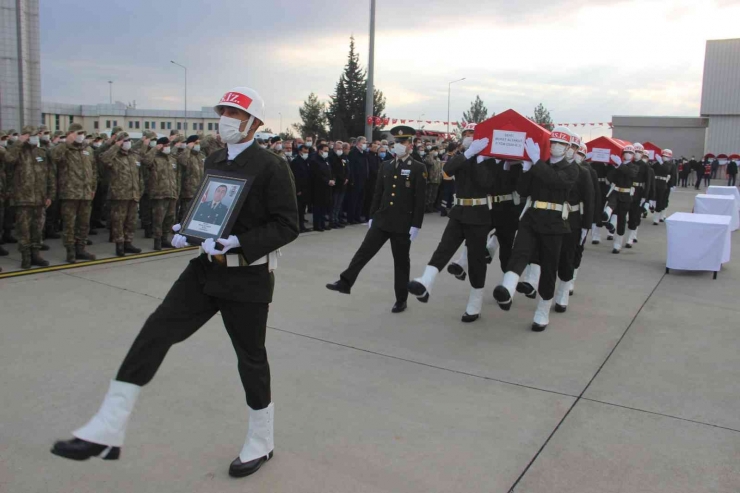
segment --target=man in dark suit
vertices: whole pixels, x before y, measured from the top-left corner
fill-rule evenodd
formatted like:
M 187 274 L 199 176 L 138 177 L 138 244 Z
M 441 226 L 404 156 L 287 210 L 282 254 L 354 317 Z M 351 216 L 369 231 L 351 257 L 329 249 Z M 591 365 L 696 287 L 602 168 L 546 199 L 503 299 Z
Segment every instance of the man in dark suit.
M 412 128 L 407 126 L 398 126 L 391 130 L 396 140 L 395 146 L 396 158 L 382 163 L 370 211 L 369 229 L 363 242 L 351 261 L 349 266 L 340 276 L 339 280 L 325 286 L 331 290 L 348 294 L 364 266 L 374 257 L 386 242 L 390 239 L 394 262 L 394 282 L 396 301 L 392 309 L 392 313 L 400 313 L 406 309 L 408 296 L 407 285 L 410 273 L 410 260 L 409 255 L 411 243 L 420 230 L 424 215 L 426 183 L 426 173 L 424 164 L 413 160 L 411 156 L 411 138 L 414 132 Z
M 228 208 L 220 202 L 227 193 L 227 189 L 226 185 L 219 185 L 214 192 L 214 196 L 212 201 L 206 202 L 199 205 L 193 220 L 222 226 L 228 212 Z
M 349 181 L 347 190 L 348 202 L 348 208 L 347 212 L 349 224 L 356 224 L 361 223 L 361 215 L 365 190 L 365 186 L 369 176 L 369 172 L 366 153 L 367 145 L 365 137 L 358 137 L 352 149 L 349 154 Z
M 310 203 L 310 173 L 309 162 L 310 148 L 301 144 L 298 149 L 298 156 L 291 162 L 290 167 L 293 173 L 297 198 L 299 226 L 301 234 L 312 230 L 305 227 L 305 214 L 306 208 Z

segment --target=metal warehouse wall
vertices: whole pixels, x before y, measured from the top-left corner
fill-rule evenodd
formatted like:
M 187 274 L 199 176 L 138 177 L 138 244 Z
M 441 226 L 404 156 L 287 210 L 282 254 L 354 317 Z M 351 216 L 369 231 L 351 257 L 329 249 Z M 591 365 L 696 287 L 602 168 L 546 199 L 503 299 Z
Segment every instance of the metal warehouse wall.
M 730 115 L 740 116 L 740 39 L 730 39 L 728 40 L 713 40 L 707 41 L 706 45 L 701 104 L 701 116 Z
M 740 153 L 740 116 L 711 116 L 709 120 L 709 128 L 707 136 L 706 148 L 706 152 L 716 154 L 723 153 L 727 154 L 736 153 Z
M 612 136 L 616 138 L 633 142 L 644 142 L 649 141 L 663 148 L 670 148 L 676 157 L 704 156 L 708 119 L 704 118 L 658 117 L 625 117 L 613 116 L 612 121 L 614 126 Z

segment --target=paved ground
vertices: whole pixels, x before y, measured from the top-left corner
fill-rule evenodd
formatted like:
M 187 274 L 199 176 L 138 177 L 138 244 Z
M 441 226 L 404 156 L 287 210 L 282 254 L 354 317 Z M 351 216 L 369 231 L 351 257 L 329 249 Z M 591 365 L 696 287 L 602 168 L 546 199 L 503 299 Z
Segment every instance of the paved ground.
M 148 313 L 153 310 L 193 253 L 181 252 L 162 257 L 0 280 L 1 345 L 0 492 L 220 492 L 241 491 L 300 492 L 531 492 L 535 493 L 654 492 L 737 492 L 740 488 L 740 365 L 738 354 L 740 275 L 736 259 L 713 281 L 710 273 L 664 273 L 665 225 L 641 227 L 638 247 L 613 256 L 609 245 L 589 246 L 568 313 L 551 315 L 551 326 L 541 335 L 529 330 L 535 302 L 519 296 L 510 312 L 501 312 L 487 293 L 482 319 L 470 326 L 460 322 L 470 286 L 442 273 L 428 306 L 412 301 L 406 314 L 392 315 L 392 266 L 389 246 L 364 271 L 350 297 L 327 291 L 323 284 L 336 280 L 364 235 L 364 227 L 305 235 L 283 251 L 268 334 L 276 410 L 276 458 L 250 479 L 229 479 L 227 469 L 243 443 L 247 415 L 233 352 L 220 320 L 214 319 L 186 343 L 174 347 L 154 381 L 142 393 L 120 461 L 76 463 L 52 456 L 48 451 L 54 439 L 66 437 L 96 410 L 110 380 Z M 445 220 L 429 215 L 412 250 L 412 274 L 419 275 L 441 236 Z M 671 210 L 690 211 L 694 193 L 681 191 L 672 197 Z M 487 276 L 489 292 L 502 276 L 496 263 Z M 732 238 L 736 257 L 740 251 L 740 235 Z

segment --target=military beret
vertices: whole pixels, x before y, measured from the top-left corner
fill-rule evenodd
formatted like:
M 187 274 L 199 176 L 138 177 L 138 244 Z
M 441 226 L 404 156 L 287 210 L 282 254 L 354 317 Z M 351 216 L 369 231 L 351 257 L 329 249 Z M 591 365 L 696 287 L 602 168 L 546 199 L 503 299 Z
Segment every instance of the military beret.
M 42 125 L 38 127 L 38 129 L 39 133 L 48 132 L 49 130 L 47 126 L 46 125 Z
M 107 133 L 103 132 L 104 133 L 100 133 L 99 136 L 102 139 L 108 139 L 108 137 Z
M 7 137 L 7 134 L 1 130 L 0 131 L 0 138 Z
M 118 132 L 116 136 L 116 141 L 121 141 L 129 138 L 129 134 L 126 132 Z
M 197 141 L 201 139 L 200 138 L 198 135 L 192 135 L 187 138 L 186 143 L 189 144 Z
M 31 125 L 27 125 L 22 128 L 21 135 L 29 134 L 32 135 L 37 135 L 38 133 L 37 127 Z
M 111 133 L 114 134 L 118 133 L 119 132 L 123 131 L 123 128 L 119 126 L 114 126 Z
M 179 133 L 179 131 L 177 130 L 171 130 L 170 135 L 171 136 L 180 134 Z
M 65 136 L 65 132 L 61 131 L 62 130 L 58 130 L 54 132 L 53 136 L 54 138 L 58 137 L 62 137 Z
M 83 128 L 81 124 L 77 123 L 73 123 L 68 127 L 67 134 L 71 133 L 83 131 Z
M 93 132 L 89 132 L 86 134 L 86 138 L 89 139 L 91 139 L 95 137 L 95 134 Z
M 156 133 L 151 131 L 146 131 L 143 133 L 143 137 L 145 138 L 152 139 L 152 138 L 156 139 L 157 137 Z
M 170 141 L 169 140 L 167 137 L 162 137 L 157 140 L 157 145 L 168 145 Z
M 279 136 L 275 136 L 270 139 L 270 143 L 275 144 L 273 143 L 281 142 L 282 140 Z
M 7 135 L 11 136 L 13 135 L 17 135 L 18 132 L 14 129 L 10 129 L 7 131 Z
M 102 140 L 102 138 L 100 134 L 95 133 L 93 136 L 95 141 L 99 140 Z

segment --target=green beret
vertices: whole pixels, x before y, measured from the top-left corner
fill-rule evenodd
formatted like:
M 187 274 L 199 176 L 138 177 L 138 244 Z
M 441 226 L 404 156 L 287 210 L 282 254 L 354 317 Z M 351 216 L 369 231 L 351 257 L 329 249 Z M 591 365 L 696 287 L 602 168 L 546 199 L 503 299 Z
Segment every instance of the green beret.
M 81 124 L 77 123 L 72 123 L 69 127 L 67 131 L 67 134 L 75 132 L 75 133 L 83 130 L 83 128 Z
M 121 141 L 129 138 L 129 134 L 126 132 L 118 132 L 116 136 L 116 141 Z
M 118 133 L 119 132 L 123 131 L 123 128 L 119 126 L 114 126 L 111 133 L 114 134 Z
M 29 134 L 33 136 L 38 134 L 38 132 L 37 127 L 31 125 L 27 125 L 22 128 L 21 135 Z

